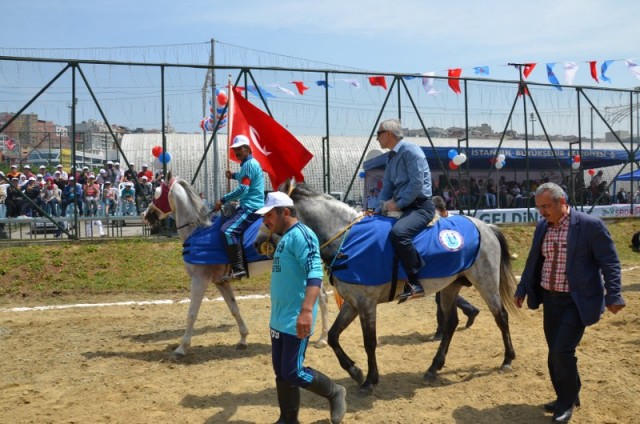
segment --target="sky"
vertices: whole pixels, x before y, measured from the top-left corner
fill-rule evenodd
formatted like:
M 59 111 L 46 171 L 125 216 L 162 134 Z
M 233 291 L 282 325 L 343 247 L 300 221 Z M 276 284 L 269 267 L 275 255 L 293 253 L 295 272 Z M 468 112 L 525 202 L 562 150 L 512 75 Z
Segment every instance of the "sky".
M 100 0 L 31 0 L 23 2 L 11 2 L 11 7 L 3 8 L 3 29 L 0 38 L 0 55 L 13 55 L 18 48 L 45 49 L 166 45 L 206 42 L 213 38 L 224 43 L 347 67 L 385 72 L 416 73 L 433 71 L 443 76 L 448 68 L 463 68 L 463 76 L 470 76 L 476 66 L 490 66 L 492 78 L 517 79 L 517 72 L 505 64 L 531 62 L 541 64 L 531 77 L 535 81 L 547 83 L 543 63 L 559 62 L 556 72 L 562 81 L 561 62 L 574 61 L 581 65 L 574 84 L 593 85 L 586 60 L 640 59 L 637 18 L 640 14 L 640 3 L 636 0 L 494 0 L 486 2 L 467 0 L 448 2 L 421 0 L 380 1 L 376 0 L 288 0 L 274 1 L 256 0 L 236 1 Z M 627 70 L 623 62 L 614 62 L 609 72 L 612 87 L 629 88 L 640 85 L 640 81 Z
M 145 0 L 29 0 L 3 8 L 3 27 L 0 37 L 0 56 L 75 58 L 143 62 L 207 64 L 209 40 L 216 39 L 216 64 L 346 69 L 382 73 L 398 73 L 447 75 L 448 68 L 462 68 L 462 77 L 476 77 L 474 67 L 489 66 L 489 79 L 517 81 L 519 72 L 508 63 L 537 63 L 528 81 L 548 84 L 545 63 L 555 63 L 554 70 L 561 84 L 566 84 L 563 67 L 566 62 L 575 62 L 579 66 L 573 85 L 630 89 L 640 86 L 640 79 L 626 68 L 625 59 L 640 61 L 637 18 L 640 14 L 639 0 L 510 0 L 438 2 L 425 0 L 322 0 L 241 1 Z M 150 76 L 134 68 L 95 75 L 97 93 L 112 122 L 135 128 L 159 128 L 157 71 Z M 305 77 L 312 89 L 295 99 L 279 92 L 276 100 L 270 100 L 274 116 L 296 134 L 324 134 L 324 92 L 313 84 L 318 75 L 273 74 L 259 75 L 258 83 L 274 91 L 273 85 Z M 360 92 L 335 85 L 331 103 L 332 134 L 369 134 L 386 92 L 370 86 L 362 75 Z M 175 86 L 166 96 L 172 123 L 178 131 L 196 132 L 204 113 L 200 95 L 204 75 L 185 73 L 168 77 Z M 15 111 L 55 72 L 48 67 L 32 67 L 33 75 L 27 78 L 27 65 L 5 64 L 0 71 L 0 111 Z M 445 128 L 464 125 L 463 96 L 453 94 L 442 80 L 440 97 L 425 95 L 418 78 L 412 82 L 417 101 L 430 118 L 426 125 Z M 508 90 L 494 87 L 470 89 L 472 114 L 470 125 L 490 124 L 499 132 L 505 124 L 514 92 L 510 85 Z M 567 89 L 560 100 L 550 88 L 540 101 L 547 101 L 549 131 L 553 134 L 577 134 L 577 123 L 570 111 L 577 104 Z M 42 119 L 69 124 L 69 82 L 65 79 L 66 89 L 50 90 L 52 98 L 36 102 L 32 108 Z M 596 83 L 590 76 L 588 60 L 599 63 L 612 59 L 607 75 L 612 81 Z M 99 118 L 87 93 L 81 94 L 77 119 Z M 611 95 L 596 101 L 603 107 L 623 107 L 628 97 Z M 402 117 L 410 129 L 421 127 L 415 116 Z M 524 112 L 512 129 L 524 131 Z M 597 122 L 597 137 L 609 129 Z M 116 90 L 118 77 L 125 81 Z M 155 87 L 143 80 L 155 79 Z

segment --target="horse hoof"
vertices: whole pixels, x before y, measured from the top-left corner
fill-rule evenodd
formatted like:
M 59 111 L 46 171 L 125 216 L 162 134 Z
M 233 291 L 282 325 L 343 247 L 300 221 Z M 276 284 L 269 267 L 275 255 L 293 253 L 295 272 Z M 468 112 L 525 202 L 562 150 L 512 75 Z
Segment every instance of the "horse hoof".
M 513 371 L 512 366 L 511 364 L 503 364 L 500 368 L 499 372 L 502 373 L 508 373 Z
M 323 339 L 319 339 L 321 340 L 316 341 L 314 345 L 314 347 L 319 349 L 324 348 L 327 346 L 327 341 Z
M 355 366 L 353 366 L 347 370 L 351 378 L 356 381 L 357 384 L 362 385 L 364 384 L 365 380 L 362 370 Z
M 237 344 L 236 345 L 236 350 L 247 350 L 248 348 L 248 344 L 244 343 L 239 343 Z
M 169 360 L 172 362 L 178 362 L 184 359 L 186 355 L 183 352 L 173 351 L 169 357 Z
M 424 374 L 423 378 L 423 382 L 425 385 L 429 385 L 434 384 L 438 382 L 438 379 L 437 374 L 436 374 L 428 372 Z
M 370 384 L 366 385 L 363 385 L 359 388 L 357 393 L 359 397 L 363 398 L 372 396 L 373 394 L 373 386 Z

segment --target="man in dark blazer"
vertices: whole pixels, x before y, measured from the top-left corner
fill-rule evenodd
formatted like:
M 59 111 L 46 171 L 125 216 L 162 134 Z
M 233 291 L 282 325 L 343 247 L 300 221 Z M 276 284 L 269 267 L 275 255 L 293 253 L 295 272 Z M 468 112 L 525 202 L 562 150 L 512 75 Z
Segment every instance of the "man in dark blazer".
M 521 308 L 526 296 L 529 309 L 536 309 L 543 303 L 543 325 L 548 348 L 548 366 L 552 384 L 556 393 L 556 400 L 544 405 L 545 410 L 553 413 L 552 422 L 568 422 L 571 418 L 574 406 L 579 406 L 580 377 L 578 372 L 575 351 L 584 333 L 586 327 L 597 322 L 606 308 L 613 313 L 620 311 L 625 305 L 621 292 L 621 274 L 620 263 L 614 243 L 603 221 L 569 207 L 561 187 L 553 183 L 545 183 L 537 189 L 535 197 L 536 207 L 543 218 L 537 224 L 527 262 L 515 294 L 515 304 Z

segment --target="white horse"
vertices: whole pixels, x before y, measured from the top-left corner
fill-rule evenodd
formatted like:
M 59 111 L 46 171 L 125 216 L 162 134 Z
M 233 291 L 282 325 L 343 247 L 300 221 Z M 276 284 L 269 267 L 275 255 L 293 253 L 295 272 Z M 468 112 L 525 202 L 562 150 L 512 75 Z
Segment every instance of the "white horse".
M 143 214 L 144 220 L 152 226 L 158 226 L 160 220 L 173 214 L 178 234 L 183 242 L 191 235 L 196 228 L 210 226 L 211 222 L 208 209 L 194 189 L 184 180 L 172 177 L 170 172 L 165 182 L 157 189 L 154 200 Z M 225 278 L 230 272 L 230 264 L 194 264 L 185 262 L 185 268 L 191 280 L 190 301 L 185 332 L 178 347 L 174 351 L 172 357 L 176 359 L 184 356 L 190 346 L 195 323 L 207 288 L 210 283 L 214 283 L 220 292 L 238 326 L 240 338 L 236 345 L 237 349 L 242 350 L 248 348 L 247 339 L 249 331 L 242 317 L 229 279 Z M 248 263 L 249 275 L 257 275 L 271 271 L 272 263 L 271 259 Z M 325 293 L 321 301 L 323 324 L 323 331 L 321 337 L 316 343 L 316 347 L 323 347 L 327 345 L 328 323 Z

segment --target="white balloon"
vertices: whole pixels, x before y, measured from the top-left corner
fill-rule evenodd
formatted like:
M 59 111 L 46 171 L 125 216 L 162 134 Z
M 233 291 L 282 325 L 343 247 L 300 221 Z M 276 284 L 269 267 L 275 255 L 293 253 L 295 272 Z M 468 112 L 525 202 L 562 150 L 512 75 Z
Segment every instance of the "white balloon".
M 458 156 L 460 156 L 462 160 L 461 163 L 461 164 L 465 162 L 466 162 L 467 158 L 466 154 L 462 153 Z
M 452 160 L 454 164 L 459 166 L 460 165 L 464 162 L 462 156 L 463 155 L 456 155 Z
M 496 162 L 495 166 L 497 170 L 498 169 L 502 169 L 504 165 L 504 162 L 500 161 L 502 162 Z
M 574 162 L 572 163 L 572 167 L 574 170 L 578 170 L 580 167 L 580 163 L 578 162 Z
M 499 154 L 497 157 L 497 162 L 504 162 L 506 158 L 504 154 Z

